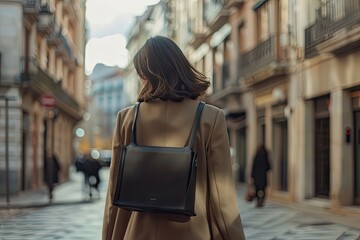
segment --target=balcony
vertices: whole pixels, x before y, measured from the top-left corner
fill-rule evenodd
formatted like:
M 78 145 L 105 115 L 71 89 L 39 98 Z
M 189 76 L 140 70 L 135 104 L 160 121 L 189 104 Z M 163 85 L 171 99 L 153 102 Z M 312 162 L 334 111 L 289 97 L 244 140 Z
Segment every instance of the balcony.
M 216 32 L 217 30 L 221 28 L 221 26 L 228 22 L 230 14 L 230 10 L 229 10 L 225 8 L 226 4 L 227 1 L 223 0 L 209 0 L 204 2 L 204 15 L 205 21 L 207 25 L 212 32 Z
M 67 33 L 67 32 L 62 30 L 62 29 L 55 26 L 55 30 L 56 29 L 52 35 L 48 37 L 47 42 L 48 40 L 48 45 L 56 48 L 56 53 L 62 56 L 67 63 L 75 62 L 76 60 L 77 49 L 75 44 L 71 38 Z
M 57 50 L 59 50 L 64 53 L 67 53 L 65 54 L 69 59 L 73 59 L 74 58 L 73 47 L 72 41 L 70 40 L 68 36 L 62 33 L 59 36 L 62 44 L 60 48 Z
M 34 59 L 29 58 L 22 61 L 24 67 L 21 76 L 22 87 L 29 87 L 36 93 L 40 95 L 46 94 L 51 95 L 55 98 L 56 102 L 56 106 L 70 115 L 76 119 L 80 119 L 82 117 L 81 112 L 81 107 L 72 96 L 62 89 L 61 85 L 57 84 L 51 76 L 46 72 L 39 67 Z
M 245 83 L 251 85 L 257 83 L 266 79 L 286 74 L 288 69 L 287 62 L 286 50 L 285 47 L 279 47 L 278 36 L 271 36 L 265 41 L 259 44 L 253 49 L 241 55 L 240 54 L 238 70 L 239 69 L 239 79 L 245 79 Z
M 61 45 L 61 42 L 60 37 L 62 29 L 54 21 L 54 32 L 52 34 L 48 35 L 47 42 L 49 46 L 57 48 Z
M 23 9 L 25 17 L 32 21 L 33 22 L 36 20 L 39 14 L 40 10 L 40 0 L 23 0 Z
M 314 24 L 305 29 L 305 57 L 310 58 L 321 53 L 332 53 L 336 55 L 341 54 L 355 48 L 360 47 L 360 0 L 327 0 L 326 2 L 322 2 L 316 10 L 316 20 Z
M 55 33 L 59 31 L 59 27 L 56 25 L 55 20 L 53 16 L 49 18 L 44 17 L 40 16 L 38 23 L 38 29 L 39 33 L 41 33 L 45 34 L 50 37 L 55 34 Z

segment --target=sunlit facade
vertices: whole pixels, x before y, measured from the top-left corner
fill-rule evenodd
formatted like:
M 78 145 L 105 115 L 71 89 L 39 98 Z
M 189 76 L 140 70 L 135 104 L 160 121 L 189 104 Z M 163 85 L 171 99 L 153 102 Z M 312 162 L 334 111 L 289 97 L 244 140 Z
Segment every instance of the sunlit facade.
M 237 181 L 244 183 L 248 181 L 255 151 L 260 144 L 265 144 L 270 153 L 272 164 L 270 195 L 274 200 L 324 207 L 336 212 L 360 215 L 359 207 L 360 187 L 360 108 L 359 99 L 360 83 L 359 74 L 360 54 L 359 50 L 360 34 L 360 0 L 187 0 L 185 1 L 163 1 L 169 4 L 170 28 L 170 35 L 182 48 L 195 66 L 209 77 L 211 84 L 207 101 L 223 109 L 226 114 L 232 151 L 234 176 Z
M 0 146 L 4 146 L 7 142 L 10 150 L 9 157 L 10 166 L 8 171 L 10 182 L 10 193 L 16 193 L 30 189 L 40 189 L 44 187 L 43 179 L 45 154 L 51 152 L 57 155 L 61 166 L 60 178 L 62 182 L 68 178 L 69 167 L 74 159 L 74 150 L 72 144 L 74 136 L 73 127 L 82 117 L 84 106 L 84 57 L 85 35 L 85 0 L 80 0 L 26 0 L 22 1 L 0 1 L 0 42 L 1 64 L 0 95 L 15 99 L 9 102 L 9 136 L 5 139 L 5 108 L 4 101 L 0 100 L 1 107 L 0 122 L 1 130 Z M 0 194 L 4 194 L 5 170 L 5 149 L 1 147 L 0 184 Z
M 169 10 L 173 1 L 169 0 L 167 1 L 162 1 L 148 8 L 142 16 L 137 17 L 133 27 L 129 34 L 128 39 L 127 49 L 129 50 L 129 65 L 125 68 L 124 72 L 124 76 L 125 80 L 124 86 L 126 94 L 129 96 L 131 103 L 136 103 L 138 94 L 141 88 L 139 78 L 135 70 L 134 66 L 132 62 L 134 56 L 148 38 L 158 35 L 167 36 L 172 36 L 171 27 L 172 25 L 170 21 L 173 16 L 169 15 L 172 13 Z

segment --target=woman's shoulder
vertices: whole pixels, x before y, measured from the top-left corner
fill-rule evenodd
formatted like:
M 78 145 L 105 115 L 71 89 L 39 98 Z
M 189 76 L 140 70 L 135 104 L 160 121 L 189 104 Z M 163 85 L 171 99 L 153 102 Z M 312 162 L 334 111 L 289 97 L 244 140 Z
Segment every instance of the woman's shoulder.
M 207 104 L 205 105 L 209 112 L 210 111 L 218 113 L 219 111 L 223 111 L 218 107 L 209 103 L 205 103 Z
M 206 115 L 207 118 L 215 118 L 215 119 L 219 116 L 224 115 L 224 114 L 223 110 L 218 107 L 211 104 L 206 103 L 203 114 Z
M 122 121 L 123 123 L 125 119 L 130 119 L 128 118 L 132 119 L 134 115 L 134 105 L 131 105 L 122 109 L 117 112 L 117 118 Z
M 133 112 L 134 106 L 135 105 L 132 105 L 128 106 L 120 110 L 118 113 L 119 114 L 123 115 L 124 114 L 128 114 L 129 112 Z

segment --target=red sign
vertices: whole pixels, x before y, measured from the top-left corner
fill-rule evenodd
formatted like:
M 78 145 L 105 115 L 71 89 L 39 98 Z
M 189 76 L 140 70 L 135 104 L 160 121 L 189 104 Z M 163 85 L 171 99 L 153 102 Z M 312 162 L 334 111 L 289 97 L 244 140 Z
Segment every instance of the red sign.
M 351 130 L 348 126 L 345 130 L 345 132 L 346 136 L 350 136 L 351 134 Z
M 51 97 L 53 96 L 47 95 L 43 95 L 41 98 L 41 104 L 45 107 L 50 108 L 54 107 L 55 103 L 55 98 Z

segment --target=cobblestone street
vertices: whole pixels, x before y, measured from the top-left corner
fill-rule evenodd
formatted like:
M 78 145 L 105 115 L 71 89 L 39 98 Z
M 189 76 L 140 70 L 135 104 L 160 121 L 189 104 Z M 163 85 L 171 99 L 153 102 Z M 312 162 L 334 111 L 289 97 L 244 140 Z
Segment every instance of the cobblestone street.
M 105 180 L 101 188 L 101 198 L 97 200 L 96 195 L 93 201 L 83 201 L 85 196 L 81 193 L 82 181 L 82 175 L 73 172 L 72 179 L 69 183 L 65 183 L 55 191 L 55 200 L 53 205 L 33 208 L 0 209 L 0 240 L 32 240 L 36 239 L 47 240 L 53 239 L 80 240 L 84 239 L 97 240 L 101 239 L 101 230 L 104 202 L 106 187 Z M 263 209 L 255 208 L 253 204 L 246 203 L 243 199 L 243 190 L 239 186 L 238 191 L 239 204 L 241 211 L 241 215 L 247 239 L 254 240 L 280 240 L 307 239 L 318 240 L 323 239 L 330 240 L 334 239 L 345 240 L 353 240 L 360 239 L 360 219 L 354 219 L 352 227 L 335 223 L 330 217 L 324 218 L 301 211 L 270 202 Z M 106 169 L 101 171 L 102 179 L 106 180 L 108 176 L 108 170 Z M 67 197 L 71 201 L 65 201 L 65 196 Z

